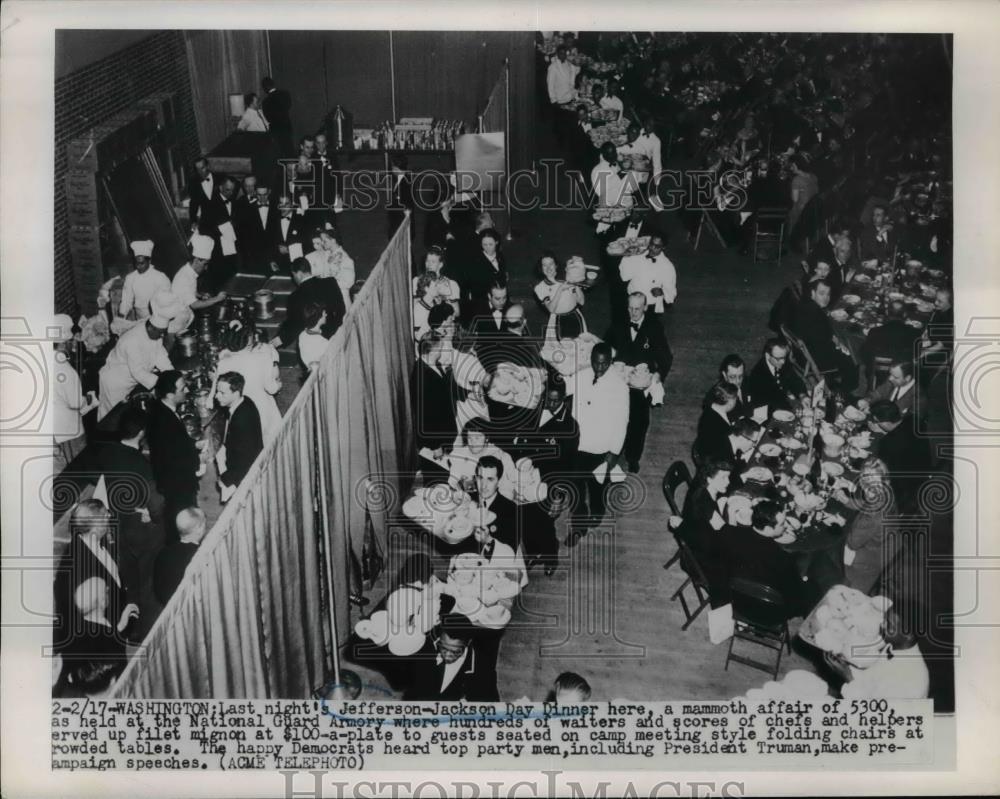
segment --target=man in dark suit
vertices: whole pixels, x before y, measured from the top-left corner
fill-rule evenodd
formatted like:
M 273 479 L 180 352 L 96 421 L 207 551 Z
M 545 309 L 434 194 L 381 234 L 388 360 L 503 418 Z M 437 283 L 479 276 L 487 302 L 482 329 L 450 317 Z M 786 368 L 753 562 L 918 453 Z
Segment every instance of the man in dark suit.
M 495 529 L 491 531 L 492 537 L 516 551 L 519 545 L 519 532 L 517 528 L 517 505 L 499 493 L 499 483 L 503 476 L 503 463 L 494 455 L 483 455 L 476 466 L 476 499 L 479 504 L 494 513 L 496 517 L 492 525 Z
M 776 409 L 791 410 L 794 399 L 805 393 L 805 385 L 795 372 L 789 361 L 789 345 L 784 339 L 775 337 L 765 343 L 763 354 L 748 376 L 745 384 L 747 396 L 752 398 L 751 405 L 755 408 L 766 406 L 769 413 Z
M 154 389 L 155 400 L 149 405 L 146 438 L 149 446 L 151 465 L 157 489 L 164 498 L 164 520 L 168 539 L 175 539 L 177 534 L 173 522 L 178 512 L 185 507 L 197 505 L 200 475 L 205 472 L 199 454 L 199 446 L 192 440 L 178 414 L 177 408 L 187 400 L 188 388 L 183 374 L 175 369 L 160 374 Z
M 694 450 L 696 465 L 711 461 L 732 461 L 732 450 L 729 438 L 732 428 L 730 413 L 736 408 L 736 389 L 729 383 L 719 383 L 710 391 L 710 403 L 703 411 L 698 423 Z
M 896 244 L 896 238 L 886 211 L 886 207 L 880 204 L 876 204 L 871 209 L 871 222 L 863 227 L 860 237 L 860 256 L 862 263 L 874 261 L 881 263 L 891 260 Z
M 317 163 L 321 176 L 321 194 L 317 205 L 325 209 L 335 209 L 340 195 L 340 187 L 339 162 L 334 151 L 329 148 L 327 132 L 321 131 L 315 135 L 315 152 L 312 159 Z
M 220 178 L 216 197 L 203 208 L 198 231 L 216 241 L 208 273 L 207 282 L 213 289 L 219 289 L 239 271 L 241 247 L 236 216 L 236 182 L 229 176 Z
M 219 375 L 216 393 L 218 404 L 229 412 L 221 449 L 216 455 L 216 461 L 219 468 L 219 479 L 223 503 L 233 494 L 251 467 L 263 448 L 262 429 L 258 410 L 250 397 L 243 396 L 245 381 L 243 376 L 236 372 L 227 372 Z
M 876 357 L 891 358 L 894 362 L 905 360 L 913 361 L 916 356 L 916 343 L 922 332 L 905 324 L 905 303 L 896 299 L 888 304 L 885 323 L 870 330 L 867 336 L 862 350 L 866 364 L 870 370 Z
M 270 132 L 275 139 L 281 155 L 287 158 L 293 156 L 294 150 L 290 112 L 292 101 L 288 91 L 277 89 L 272 77 L 268 76 L 262 80 L 263 98 L 261 108 L 268 123 Z
M 108 591 L 107 618 L 114 624 L 127 617 L 134 606 L 129 603 L 127 585 L 119 569 L 116 550 L 111 540 L 112 514 L 99 499 L 81 500 L 73 511 L 70 520 L 71 541 L 57 568 L 54 583 L 54 607 L 57 615 L 53 641 L 56 652 L 70 646 L 79 631 L 80 620 L 74 601 L 74 594 L 80 585 L 91 578 L 98 577 L 106 583 Z
M 483 671 L 490 671 L 483 662 L 476 643 L 475 629 L 466 617 L 455 614 L 447 614 L 441 620 L 432 637 L 419 652 L 411 657 L 412 666 L 406 670 L 408 682 L 402 698 L 409 701 L 490 701 L 497 691 L 495 683 L 491 686 Z M 492 670 L 495 675 L 495 663 Z
M 278 200 L 277 214 L 271 216 L 273 224 L 268 231 L 271 263 L 276 264 L 278 272 L 290 273 L 293 259 L 290 250 L 297 243 L 302 249 L 303 257 L 311 248 L 309 229 L 305 214 L 296 214 L 290 197 L 283 196 Z
M 735 388 L 737 396 L 737 405 L 729 415 L 731 420 L 751 415 L 755 404 L 746 387 L 744 381 L 746 370 L 742 357 L 734 353 L 730 353 L 724 357 L 719 366 L 719 383 L 727 383 Z M 703 407 L 708 407 L 711 403 L 712 393 L 710 389 L 703 401 Z
M 235 214 L 235 223 L 244 269 L 259 274 L 270 274 L 272 270 L 271 263 L 277 264 L 272 243 L 275 235 L 275 227 L 278 221 L 278 213 L 271 203 L 270 189 L 265 186 L 255 186 L 253 195 L 241 198 L 242 202 L 238 202 Z
M 421 339 L 418 346 L 419 358 L 412 371 L 410 381 L 410 392 L 417 449 L 429 449 L 437 461 L 452 447 L 457 434 L 456 403 L 464 398 L 464 391 L 456 385 L 453 374 L 439 365 L 443 342 L 435 337 L 429 336 Z M 447 481 L 449 473 L 445 465 L 436 465 L 425 459 L 420 460 L 425 483 Z
M 179 533 L 179 540 L 168 543 L 158 554 L 155 561 L 153 576 L 153 588 L 156 598 L 162 605 L 166 605 L 180 583 L 190 562 L 193 558 L 206 531 L 206 518 L 203 511 L 194 507 L 180 510 L 175 520 L 175 526 Z
M 647 298 L 642 292 L 634 292 L 628 298 L 628 322 L 613 322 L 604 339 L 615 349 L 615 359 L 633 367 L 645 365 L 651 374 L 653 383 L 665 381 L 672 365 L 673 356 L 661 325 L 654 314 L 646 312 Z M 630 472 L 637 473 L 640 468 L 640 462 L 650 421 L 650 399 L 645 388 L 629 387 L 629 418 L 623 451 Z
M 796 307 L 793 315 L 791 328 L 803 341 L 820 371 L 824 373 L 831 373 L 837 380 L 842 391 L 851 392 L 858 384 L 858 369 L 850 356 L 837 347 L 830 321 L 825 311 L 831 300 L 831 285 L 826 279 L 818 279 L 812 283 L 809 296 L 805 296 Z
M 299 335 L 305 328 L 304 310 L 309 302 L 319 302 L 326 308 L 327 320 L 322 331 L 324 336 L 328 338 L 334 334 L 342 322 L 345 314 L 345 304 L 341 289 L 335 278 L 319 278 L 312 275 L 310 263 L 305 257 L 295 259 L 291 266 L 292 279 L 296 284 L 296 289 L 287 297 L 285 317 L 271 343 L 280 346 L 287 346 L 297 340 Z
M 482 297 L 473 301 L 480 303 L 478 311 L 471 316 L 469 326 L 470 334 L 476 341 L 478 349 L 480 343 L 495 339 L 506 330 L 505 321 L 505 314 L 509 307 L 507 286 L 503 284 L 492 284 Z M 484 300 L 485 307 L 481 306 Z M 463 311 L 465 301 L 463 299 Z
M 572 413 L 571 405 L 566 398 L 564 381 L 550 383 L 545 394 L 542 411 L 533 430 L 520 433 L 516 436 L 513 445 L 518 455 L 531 458 L 533 463 L 539 470 L 544 481 L 554 475 L 561 475 L 566 479 L 575 459 L 579 438 L 579 427 Z
M 201 156 L 194 163 L 194 173 L 188 180 L 190 201 L 189 206 L 189 216 L 193 230 L 198 222 L 202 220 L 207 207 L 217 200 L 219 189 L 219 177 L 211 173 L 207 158 Z
M 890 478 L 899 511 L 903 514 L 915 513 L 918 509 L 920 489 L 932 470 L 934 461 L 929 440 L 915 433 L 916 422 L 913 414 L 902 415 L 898 406 L 890 400 L 878 400 L 871 405 L 869 426 L 872 431 L 882 436 L 876 440 L 874 449 L 879 459 L 884 462 L 890 473 Z

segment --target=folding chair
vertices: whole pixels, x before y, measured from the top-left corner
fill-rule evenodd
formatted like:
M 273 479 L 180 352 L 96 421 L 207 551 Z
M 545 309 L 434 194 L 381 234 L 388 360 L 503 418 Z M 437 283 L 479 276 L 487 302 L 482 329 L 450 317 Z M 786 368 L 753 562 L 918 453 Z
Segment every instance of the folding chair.
M 685 462 L 681 460 L 677 460 L 669 467 L 662 480 L 662 491 L 673 516 L 681 516 L 681 506 L 676 495 L 679 488 L 684 485 L 690 490 L 692 479 L 690 472 Z M 668 569 L 681 558 L 679 547 L 672 557 L 664 564 L 663 568 Z
M 693 249 L 697 250 L 699 246 L 702 234 L 703 228 L 707 226 L 709 231 L 714 237 L 723 247 L 727 246 L 725 241 L 717 227 L 706 210 L 702 210 L 694 240 Z
M 875 356 L 872 361 L 869 378 L 869 391 L 873 391 L 880 383 L 887 379 L 893 362 L 893 358 L 881 356 Z
M 781 594 L 771 587 L 757 582 L 738 578 L 733 580 L 731 588 L 734 628 L 734 632 L 730 640 L 724 667 L 726 671 L 731 660 L 771 674 L 773 679 L 777 679 L 784 648 L 791 654 L 791 642 L 787 622 L 786 603 Z M 747 642 L 776 652 L 777 656 L 773 665 L 747 656 L 732 653 L 737 640 Z
M 756 263 L 761 260 L 772 260 L 776 263 L 780 263 L 782 251 L 784 245 L 785 225 L 787 214 L 787 209 L 775 208 L 761 208 L 755 215 L 754 227 L 753 262 Z M 774 258 L 762 258 L 762 252 L 774 247 Z
M 675 533 L 682 565 L 688 577 L 671 597 L 671 601 L 679 600 L 686 620 L 681 629 L 685 632 L 701 612 L 709 605 L 708 588 L 708 583 L 703 571 L 695 556 L 688 545 Z M 688 605 L 688 600 L 684 592 L 690 586 L 694 590 L 696 605 L 693 609 Z
M 831 369 L 824 372 L 819 369 L 805 344 L 803 340 L 791 332 L 783 323 L 780 327 L 782 336 L 790 343 L 790 362 L 801 380 L 811 389 L 827 376 L 835 373 L 836 369 Z

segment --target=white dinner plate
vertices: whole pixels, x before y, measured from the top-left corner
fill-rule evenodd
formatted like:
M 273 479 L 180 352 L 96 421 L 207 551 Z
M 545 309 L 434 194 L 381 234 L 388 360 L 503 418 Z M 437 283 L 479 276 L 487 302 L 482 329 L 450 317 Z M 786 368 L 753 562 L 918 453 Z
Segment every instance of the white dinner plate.
M 778 409 L 773 412 L 772 417 L 775 421 L 782 422 L 787 422 L 794 421 L 795 415 L 790 411 L 782 409 Z

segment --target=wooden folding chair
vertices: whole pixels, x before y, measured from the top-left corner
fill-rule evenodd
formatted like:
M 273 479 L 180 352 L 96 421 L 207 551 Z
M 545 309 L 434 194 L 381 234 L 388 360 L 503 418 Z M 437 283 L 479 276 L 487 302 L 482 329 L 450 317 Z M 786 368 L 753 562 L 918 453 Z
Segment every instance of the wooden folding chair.
M 681 460 L 677 460 L 669 467 L 662 480 L 662 491 L 673 516 L 681 516 L 681 505 L 677 498 L 677 490 L 682 486 L 686 486 L 690 490 L 692 479 L 690 472 L 685 462 Z M 680 550 L 679 547 L 672 557 L 664 564 L 663 568 L 668 569 L 680 559 Z
M 760 260 L 773 260 L 759 257 L 761 250 L 774 247 L 774 263 L 780 263 L 784 244 L 785 226 L 785 221 L 787 217 L 787 209 L 777 208 L 761 208 L 755 215 L 754 225 L 753 262 L 756 263 Z
M 788 628 L 785 600 L 778 591 L 764 584 L 737 578 L 731 584 L 734 632 L 730 640 L 724 669 L 728 670 L 729 662 L 734 661 L 770 673 L 773 679 L 777 678 L 784 649 L 791 653 L 791 641 Z M 776 652 L 777 656 L 773 664 L 762 662 L 754 658 L 732 653 L 737 640 L 747 642 Z
M 693 244 L 693 249 L 697 250 L 699 246 L 702 234 L 703 228 L 707 226 L 709 231 L 714 237 L 723 247 L 727 246 L 725 241 L 717 227 L 706 210 L 702 210 Z
M 708 582 L 702 568 L 688 545 L 675 533 L 682 565 L 688 577 L 682 585 L 674 593 L 671 597 L 671 601 L 679 601 L 685 616 L 685 623 L 681 626 L 682 631 L 686 631 L 702 611 L 709 605 Z M 688 603 L 688 599 L 684 593 L 689 587 L 693 588 L 695 596 L 693 610 Z
M 828 375 L 835 373 L 835 368 L 824 372 L 819 369 L 803 340 L 788 329 L 787 325 L 781 324 L 781 335 L 789 342 L 791 355 L 790 362 L 801 380 L 811 389 Z

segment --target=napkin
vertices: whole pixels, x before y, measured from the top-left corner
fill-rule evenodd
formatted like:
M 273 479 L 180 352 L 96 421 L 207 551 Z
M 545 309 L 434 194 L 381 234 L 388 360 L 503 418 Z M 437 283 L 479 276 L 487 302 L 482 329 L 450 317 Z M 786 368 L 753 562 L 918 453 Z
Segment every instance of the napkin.
M 665 393 L 661 382 L 654 380 L 646 390 L 646 394 L 650 399 L 651 405 L 658 406 L 663 404 Z
M 844 550 L 843 561 L 846 566 L 851 566 L 855 560 L 856 556 L 856 551 L 845 545 Z
M 596 228 L 596 234 L 600 234 L 610 229 L 610 224 L 603 222 L 599 222 Z
M 288 245 L 289 257 L 293 261 L 299 258 L 303 257 L 303 244 L 296 242 Z
M 235 254 L 236 252 L 235 240 L 224 237 L 223 236 L 220 240 L 223 255 L 227 256 Z
M 759 424 L 763 424 L 768 419 L 768 406 L 764 405 L 754 409 L 752 416 L 753 420 Z
M 220 474 L 226 472 L 226 448 L 223 444 L 216 453 L 215 460 L 218 470 Z

